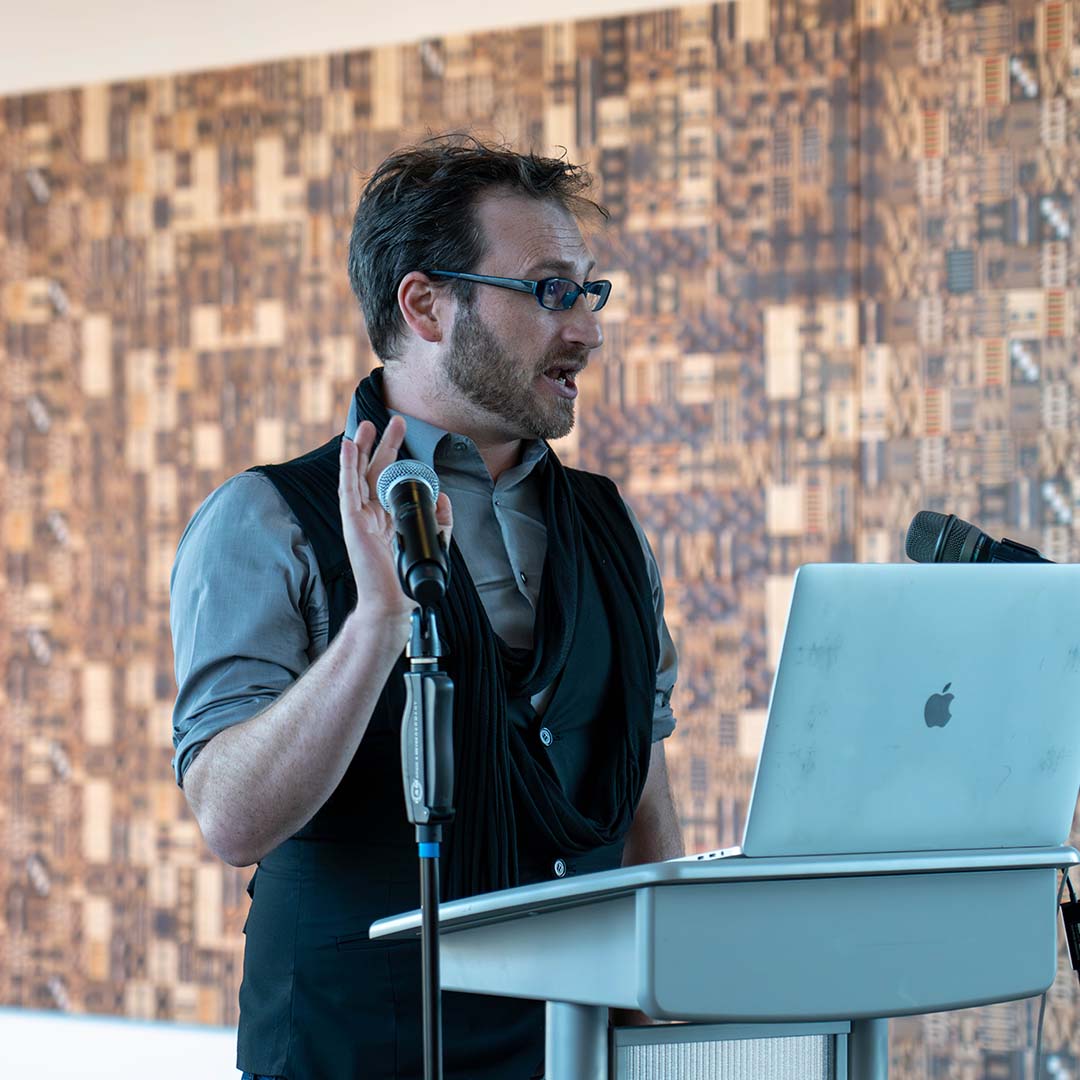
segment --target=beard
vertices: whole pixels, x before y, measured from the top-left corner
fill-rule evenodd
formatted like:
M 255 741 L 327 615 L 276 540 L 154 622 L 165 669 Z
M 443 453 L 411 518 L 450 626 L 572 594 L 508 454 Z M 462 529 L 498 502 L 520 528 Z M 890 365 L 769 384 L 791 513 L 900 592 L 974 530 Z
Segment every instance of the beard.
M 474 406 L 501 419 L 516 438 L 557 439 L 569 434 L 574 424 L 574 401 L 557 397 L 538 388 L 536 379 L 561 361 L 584 365 L 588 358 L 582 349 L 558 349 L 550 351 L 534 363 L 528 363 L 522 354 L 507 351 L 473 309 L 465 308 L 459 315 L 453 328 L 445 373 L 450 384 Z

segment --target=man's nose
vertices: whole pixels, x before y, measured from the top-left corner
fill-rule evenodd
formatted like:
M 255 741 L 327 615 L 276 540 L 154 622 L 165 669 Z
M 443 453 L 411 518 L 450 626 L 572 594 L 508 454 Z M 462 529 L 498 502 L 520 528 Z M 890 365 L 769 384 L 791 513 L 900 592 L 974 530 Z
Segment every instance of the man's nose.
M 586 294 L 581 294 L 568 312 L 563 331 L 563 338 L 570 344 L 581 346 L 591 350 L 601 346 L 604 339 L 598 313 L 586 306 Z

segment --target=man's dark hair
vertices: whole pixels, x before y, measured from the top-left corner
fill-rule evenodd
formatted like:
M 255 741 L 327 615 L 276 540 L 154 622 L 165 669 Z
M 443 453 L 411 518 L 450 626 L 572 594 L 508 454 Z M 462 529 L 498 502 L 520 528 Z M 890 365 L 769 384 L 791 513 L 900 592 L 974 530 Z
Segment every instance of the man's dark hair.
M 443 136 L 397 151 L 382 162 L 371 177 L 357 206 L 349 245 L 348 270 L 352 288 L 360 302 L 373 351 L 384 360 L 394 359 L 405 324 L 397 303 L 397 289 L 403 277 L 411 271 L 441 269 L 472 273 L 484 254 L 484 238 L 474 210 L 479 196 L 494 189 L 557 202 L 580 219 L 591 210 L 606 218 L 607 211 L 582 195 L 593 180 L 584 168 L 559 159 L 516 153 L 507 147 L 487 144 L 470 136 Z M 445 282 L 463 305 L 469 303 L 471 283 L 453 280 Z

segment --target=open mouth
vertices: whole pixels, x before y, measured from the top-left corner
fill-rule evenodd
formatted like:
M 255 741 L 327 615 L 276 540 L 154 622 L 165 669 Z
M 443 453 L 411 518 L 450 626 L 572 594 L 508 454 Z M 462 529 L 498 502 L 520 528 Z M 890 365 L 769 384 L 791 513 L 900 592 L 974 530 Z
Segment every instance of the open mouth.
M 543 373 L 543 377 L 560 396 L 567 398 L 576 397 L 578 390 L 575 379 L 576 375 L 580 370 L 579 368 L 555 365 Z

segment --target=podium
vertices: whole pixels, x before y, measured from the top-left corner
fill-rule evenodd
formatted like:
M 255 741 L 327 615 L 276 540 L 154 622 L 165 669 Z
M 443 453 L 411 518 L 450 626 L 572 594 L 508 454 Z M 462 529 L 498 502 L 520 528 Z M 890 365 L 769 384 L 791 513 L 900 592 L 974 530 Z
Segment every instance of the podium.
M 1056 974 L 1057 870 L 1080 863 L 1080 852 L 1064 847 L 777 858 L 684 859 L 556 880 L 440 905 L 442 988 L 547 1001 L 546 1080 L 603 1080 L 651 1076 L 674 1080 L 747 1080 L 786 1075 L 782 1058 L 801 1055 L 812 1042 L 815 1065 L 793 1064 L 791 1076 L 829 1080 L 884 1080 L 888 1073 L 887 1018 L 1017 999 L 1042 993 Z M 693 1022 L 608 1032 L 608 1007 L 637 1008 L 656 1020 Z M 370 929 L 372 938 L 405 938 L 419 935 L 419 911 L 380 919 Z M 757 1040 L 750 1050 L 762 1051 L 770 1039 L 780 1062 L 765 1069 L 734 1047 Z

